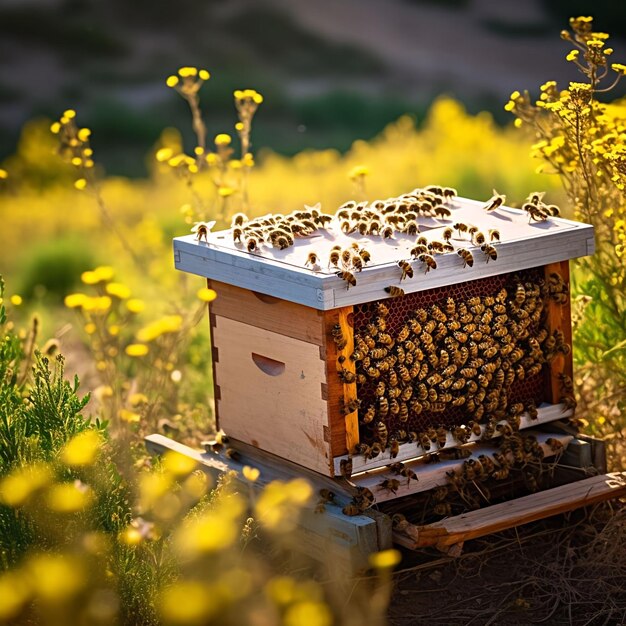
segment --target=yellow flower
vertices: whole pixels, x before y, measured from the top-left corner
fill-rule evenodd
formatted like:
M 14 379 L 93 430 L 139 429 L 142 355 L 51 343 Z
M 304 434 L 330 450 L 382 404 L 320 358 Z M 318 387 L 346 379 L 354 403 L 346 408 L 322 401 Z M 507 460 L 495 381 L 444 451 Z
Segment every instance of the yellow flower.
M 22 297 L 16 294 L 15 294 L 10 297 L 10 302 L 15 306 L 19 306 L 21 305 L 23 301 Z
M 94 430 L 88 430 L 75 436 L 66 444 L 61 453 L 60 457 L 62 462 L 71 467 L 83 467 L 91 465 L 95 462 L 102 444 L 102 440 L 100 434 Z
M 210 74 L 207 70 L 203 69 L 200 69 L 198 73 L 199 78 L 204 81 L 209 80 L 210 78 Z
M 285 614 L 283 622 L 284 626 L 299 626 L 305 624 L 308 626 L 330 626 L 333 622 L 333 616 L 328 606 L 321 602 L 314 602 L 305 600 L 294 604 L 288 607 Z
M 14 470 L 0 482 L 0 502 L 11 507 L 17 507 L 21 506 L 37 491 L 48 484 L 52 478 L 51 470 L 46 465 L 33 465 Z
M 0 621 L 5 622 L 9 622 L 19 614 L 23 606 L 28 599 L 30 594 L 30 590 L 24 575 L 15 571 L 9 571 L 0 575 Z
M 215 593 L 211 593 L 211 589 L 198 581 L 180 581 L 168 587 L 162 592 L 159 603 L 160 613 L 165 622 L 176 626 L 193 625 L 207 623 L 210 617 L 218 612 L 220 607 L 219 596 Z
M 363 165 L 359 165 L 352 168 L 349 173 L 349 178 L 352 180 L 369 175 L 370 171 L 368 167 Z
M 236 170 L 236 169 L 240 169 L 243 165 L 241 160 L 237 159 L 231 159 L 228 164 L 230 168 Z
M 76 113 L 75 110 L 71 109 L 67 109 L 69 110 L 64 111 L 63 116 L 69 119 L 72 119 L 76 117 Z
M 225 133 L 221 133 L 216 136 L 214 140 L 215 144 L 219 146 L 224 145 L 228 145 L 232 142 L 231 136 Z
M 615 71 L 622 74 L 626 75 L 626 65 L 618 63 L 613 63 L 612 65 L 611 63 L 611 68 Z
M 54 134 L 58 134 L 60 132 L 61 128 L 61 124 L 57 121 L 57 122 L 52 123 L 50 127 L 50 131 Z
M 119 335 L 120 329 L 121 331 L 120 326 L 116 324 L 113 324 L 108 327 L 108 331 L 111 336 L 115 336 Z
M 167 161 L 173 156 L 173 150 L 170 148 L 165 147 L 160 149 L 156 152 L 156 159 L 158 162 L 162 162 Z
M 370 564 L 376 569 L 392 569 L 401 562 L 401 555 L 399 551 L 394 549 L 389 549 L 383 551 L 371 554 L 369 558 Z
M 111 295 L 123 300 L 128 299 L 131 293 L 129 288 L 125 284 L 112 282 L 106 285 L 106 292 Z
M 82 510 L 92 502 L 93 498 L 93 494 L 89 488 L 79 481 L 75 481 L 75 483 L 62 483 L 53 485 L 48 492 L 46 498 L 47 505 L 51 510 L 62 513 L 73 513 Z
M 78 190 L 83 190 L 86 188 L 87 184 L 87 180 L 84 178 L 78 178 L 74 183 L 74 187 Z
M 187 67 L 183 67 L 179 68 L 178 73 L 182 78 L 195 76 L 199 73 L 198 72 L 197 68 L 193 67 L 185 66 Z
M 201 300 L 205 302 L 210 302 L 216 299 L 217 293 L 212 289 L 205 287 L 202 288 L 197 291 L 197 297 Z
M 112 301 L 109 296 L 102 296 L 100 297 L 86 297 L 85 301 L 83 302 L 82 306 L 85 311 L 101 312 L 105 312 L 111 307 Z
M 135 298 L 129 299 L 126 303 L 126 308 L 132 313 L 136 314 L 142 312 L 145 308 L 145 304 L 142 300 Z
M 244 124 L 241 122 L 237 122 L 235 125 L 235 130 L 237 130 L 239 132 L 243 131 L 244 128 Z
M 218 188 L 218 193 L 221 197 L 225 198 L 230 196 L 235 193 L 236 190 L 231 187 L 225 186 Z
M 8 172 L 5 170 L 1 168 L 0 169 L 0 180 L 9 178 L 8 177 Z
M 87 128 L 82 128 L 78 131 L 77 135 L 78 139 L 83 142 L 86 142 L 89 138 L 91 134 L 91 130 Z
M 572 50 L 567 54 L 566 59 L 568 61 L 573 61 L 577 59 L 579 55 L 579 50 L 574 49 L 576 50 Z
M 197 462 L 193 459 L 178 452 L 168 450 L 162 458 L 162 464 L 165 471 L 169 472 L 175 476 L 186 476 L 195 470 L 197 466 Z
M 178 83 L 179 82 L 179 78 L 174 75 L 170 75 L 166 80 L 166 85 L 171 88 L 175 87 Z
M 94 323 L 90 322 L 84 326 L 84 328 L 85 332 L 90 335 L 96 332 L 96 326 Z
M 256 469 L 246 465 L 243 467 L 242 472 L 243 476 L 250 482 L 254 482 L 260 477 L 260 472 L 257 467 Z
M 79 166 L 82 164 L 82 159 L 79 157 L 75 157 L 71 159 L 71 164 L 78 167 Z
M 134 393 L 129 397 L 129 401 L 132 406 L 137 406 L 141 404 L 147 404 L 148 402 L 148 398 L 145 394 L 141 393 Z
M 194 149 L 194 153 L 198 156 L 202 156 L 204 154 L 205 150 L 200 146 L 196 146 Z
M 139 422 L 141 417 L 138 413 L 125 409 L 119 409 L 119 417 L 124 421 L 130 423 L 134 423 Z
M 53 603 L 62 603 L 79 592 L 84 586 L 88 579 L 82 562 L 76 558 L 66 555 L 42 554 L 30 559 L 27 565 L 27 570 L 36 595 L 46 602 Z
M 136 344 L 129 344 L 125 349 L 126 355 L 134 357 L 138 357 L 147 355 L 149 351 L 148 345 L 135 343 Z
M 182 325 L 182 317 L 179 315 L 168 315 L 146 326 L 138 331 L 137 335 L 137 339 L 142 342 L 148 342 L 153 340 L 163 334 L 176 332 L 179 331 Z

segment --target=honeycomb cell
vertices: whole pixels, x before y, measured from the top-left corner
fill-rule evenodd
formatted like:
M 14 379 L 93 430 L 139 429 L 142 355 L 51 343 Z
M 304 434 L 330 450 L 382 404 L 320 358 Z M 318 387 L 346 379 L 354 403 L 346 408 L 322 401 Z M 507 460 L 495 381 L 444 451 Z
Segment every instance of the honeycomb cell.
M 420 433 L 431 427 L 443 426 L 450 429 L 473 420 L 484 424 L 490 417 L 504 418 L 513 404 L 539 404 L 544 398 L 548 370 L 542 345 L 547 291 L 540 267 L 354 306 L 353 323 L 356 343 L 362 342 L 364 358 L 356 360 L 359 381 L 357 389 L 363 415 L 372 406 L 376 408 L 376 417 L 366 424 L 360 423 L 360 441 L 371 445 L 377 438 L 376 423 L 384 423 L 390 436 L 404 440 L 410 432 Z M 465 352 L 469 353 L 462 364 L 455 363 Z

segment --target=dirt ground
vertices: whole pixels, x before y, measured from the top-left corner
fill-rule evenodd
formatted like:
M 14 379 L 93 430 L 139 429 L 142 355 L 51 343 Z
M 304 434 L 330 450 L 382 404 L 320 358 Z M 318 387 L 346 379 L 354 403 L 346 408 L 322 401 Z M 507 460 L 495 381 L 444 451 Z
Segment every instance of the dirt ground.
M 584 509 L 466 543 L 463 554 L 457 559 L 442 557 L 432 550 L 414 554 L 404 551 L 401 570 L 396 573 L 396 585 L 389 612 L 390 624 L 394 626 L 490 626 L 522 626 L 534 624 L 585 626 L 616 625 L 626 624 L 626 509 L 622 503 L 614 502 Z

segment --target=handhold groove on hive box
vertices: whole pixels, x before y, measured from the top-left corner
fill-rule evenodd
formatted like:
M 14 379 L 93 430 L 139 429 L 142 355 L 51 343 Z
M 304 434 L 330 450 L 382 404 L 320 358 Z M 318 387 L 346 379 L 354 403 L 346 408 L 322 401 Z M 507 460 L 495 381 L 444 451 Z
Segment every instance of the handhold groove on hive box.
M 320 389 L 325 380 L 325 363 L 319 360 L 319 346 L 216 315 L 213 335 L 216 345 L 228 347 L 220 351 L 220 361 L 215 364 L 215 376 L 221 390 L 221 397 L 218 403 L 219 426 L 232 437 L 244 441 L 256 441 L 260 448 L 316 470 L 328 474 L 330 465 L 329 445 L 323 438 L 324 429 L 327 425 L 327 403 L 321 398 Z M 261 356 L 268 362 L 284 364 L 284 371 L 278 376 L 269 375 L 251 358 L 251 354 Z

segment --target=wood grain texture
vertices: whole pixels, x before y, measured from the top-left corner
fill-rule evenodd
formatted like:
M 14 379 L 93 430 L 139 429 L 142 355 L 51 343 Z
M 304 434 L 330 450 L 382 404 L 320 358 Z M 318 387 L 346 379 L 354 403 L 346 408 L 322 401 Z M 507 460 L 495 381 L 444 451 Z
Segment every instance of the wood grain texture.
M 214 342 L 219 349 L 219 360 L 215 365 L 215 379 L 220 388 L 219 410 L 220 426 L 228 435 L 325 474 L 331 473 L 330 445 L 324 440 L 324 428 L 327 424 L 327 402 L 322 397 L 322 386 L 326 378 L 325 364 L 320 358 L 319 346 L 215 315 L 213 331 Z
M 569 293 L 565 304 L 556 303 L 552 298 L 548 298 L 546 325 L 550 331 L 559 330 L 563 333 L 566 344 L 572 347 L 571 306 L 571 301 Z M 563 395 L 559 375 L 564 374 L 572 378 L 573 374 L 573 355 L 571 351 L 569 355 L 558 354 L 550 364 L 547 397 L 549 401 L 555 403 L 560 402 Z M 569 260 L 556 263 L 552 263 L 545 266 L 545 276 L 547 281 L 549 275 L 554 272 L 559 274 L 567 285 L 570 286 Z
M 211 311 L 216 315 L 248 324 L 320 346 L 324 345 L 324 340 L 321 311 L 291 302 L 262 294 L 224 283 L 208 280 L 209 286 L 217 292 L 218 296 L 210 305 Z
M 405 443 L 400 446 L 398 456 L 391 460 L 389 449 L 374 459 L 366 459 L 361 455 L 352 455 L 353 473 L 371 470 L 385 466 L 395 461 L 402 462 L 418 458 L 428 453 L 421 446 L 414 443 Z M 531 420 L 527 412 L 521 416 L 520 426 L 521 430 L 530 428 L 569 417 L 574 413 L 561 404 L 553 405 L 545 403 L 538 408 L 538 416 L 537 420 Z M 459 445 L 450 431 L 447 436 L 446 444 L 441 449 L 446 449 Z M 343 455 L 334 459 L 335 469 L 335 475 L 339 472 L 340 463 L 342 459 L 347 459 L 349 455 Z M 473 434 L 469 438 L 470 442 L 478 441 L 481 437 Z M 485 425 L 481 425 L 481 432 L 484 432 Z M 500 424 L 505 424 L 507 420 L 501 420 Z M 493 437 L 499 437 L 497 433 Z
M 357 383 L 344 384 L 340 379 L 338 373 L 341 368 L 345 368 L 349 373 L 355 373 L 355 363 L 349 358 L 354 349 L 353 329 L 351 325 L 352 307 L 345 308 L 324 312 L 324 331 L 326 339 L 326 349 L 325 353 L 328 408 L 328 422 L 330 430 L 330 444 L 333 457 L 346 454 L 350 448 L 347 446 L 358 444 L 358 413 L 355 411 L 347 415 L 343 412 L 345 404 L 351 400 L 357 398 Z M 342 349 L 338 349 L 337 343 L 333 339 L 332 330 L 337 324 L 341 327 L 343 337 L 346 343 Z M 339 463 L 333 468 L 336 476 L 340 476 L 340 468 Z M 339 363 L 340 356 L 344 357 L 343 363 Z
M 343 234 L 336 223 L 331 223 L 330 230 L 311 237 L 297 239 L 294 246 L 284 251 L 265 246 L 260 254 L 249 254 L 232 242 L 229 230 L 210 234 L 208 243 L 196 241 L 192 235 L 174 239 L 176 268 L 322 310 L 326 310 L 386 298 L 384 287 L 398 283 L 397 260 L 410 258 L 409 252 L 416 238 L 401 234 L 390 240 L 382 241 L 377 238 Z M 424 275 L 420 262 L 413 262 L 416 278 L 403 282 L 403 289 L 409 293 L 562 261 L 591 253 L 594 248 L 593 228 L 588 225 L 554 217 L 546 222 L 529 224 L 524 212 L 506 207 L 489 214 L 485 213 L 478 202 L 460 198 L 452 204 L 452 214 L 449 220 L 420 219 L 421 229 L 428 240 L 439 238 L 443 228 L 457 221 L 474 224 L 483 229 L 498 228 L 502 241 L 497 246 L 499 259 L 488 262 L 481 251 L 464 240 L 451 240 L 455 248 L 469 247 L 477 257 L 473 267 L 463 269 L 461 260 L 455 252 L 437 257 L 438 268 Z M 323 259 L 334 244 L 345 247 L 355 242 L 366 247 L 372 255 L 372 264 L 359 273 L 356 286 L 346 290 L 345 283 L 326 267 L 316 272 L 304 267 L 307 255 L 313 249 Z
M 488 507 L 453 517 L 425 526 L 414 526 L 419 538 L 416 540 L 394 532 L 394 542 L 413 549 L 434 545 L 440 548 L 457 544 L 475 538 L 593 504 L 606 500 L 626 495 L 626 482 L 624 472 L 595 476 Z

